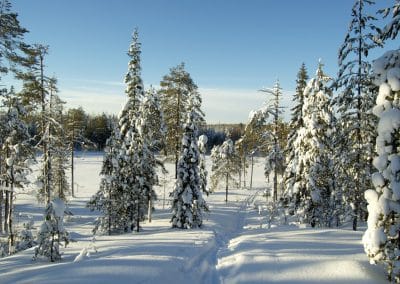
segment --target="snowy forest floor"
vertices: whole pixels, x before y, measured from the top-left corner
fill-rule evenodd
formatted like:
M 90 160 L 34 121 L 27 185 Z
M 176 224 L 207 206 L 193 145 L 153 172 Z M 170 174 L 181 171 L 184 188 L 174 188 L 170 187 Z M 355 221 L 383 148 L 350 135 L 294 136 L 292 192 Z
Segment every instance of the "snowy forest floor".
M 262 158 L 255 166 L 254 189 L 231 189 L 229 193 L 229 202 L 225 203 L 225 193 L 222 189 L 206 198 L 211 212 L 206 214 L 203 228 L 191 230 L 172 229 L 169 222 L 171 216 L 168 203 L 163 207 L 164 186 L 157 188 L 159 200 L 151 223 L 142 223 L 142 232 L 111 236 L 97 236 L 93 243 L 91 229 L 97 213 L 89 211 L 85 206 L 91 195 L 97 191 L 102 158 L 101 154 L 86 154 L 76 159 L 76 180 L 79 185 L 76 198 L 72 198 L 69 203 L 69 208 L 73 215 L 66 220 L 65 225 L 74 240 L 67 248 L 63 248 L 64 254 L 61 262 L 51 263 L 44 260 L 32 261 L 33 248 L 14 255 L 0 259 L 0 283 L 194 283 L 372 283 L 386 283 L 383 268 L 369 265 L 361 244 L 362 230 L 355 232 L 346 226 L 338 229 L 315 229 L 291 225 L 267 226 L 267 212 L 259 209 L 266 201 L 262 195 L 265 185 L 262 169 Z M 33 194 L 19 194 L 16 210 L 19 225 L 28 217 L 34 219 L 37 227 L 42 219 L 43 207 L 37 204 Z M 166 196 L 173 188 L 173 175 L 172 164 L 168 164 L 169 173 L 165 178 Z M 90 253 L 78 261 L 74 261 L 84 248 Z M 165 179 L 161 175 L 161 183 Z

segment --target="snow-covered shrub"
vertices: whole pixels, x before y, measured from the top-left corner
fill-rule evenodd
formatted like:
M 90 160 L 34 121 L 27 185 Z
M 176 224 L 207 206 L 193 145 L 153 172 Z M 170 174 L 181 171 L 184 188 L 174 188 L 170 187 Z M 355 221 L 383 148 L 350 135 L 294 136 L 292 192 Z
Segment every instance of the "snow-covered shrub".
M 22 230 L 18 233 L 17 240 L 16 250 L 19 251 L 27 249 L 32 247 L 36 245 L 36 243 L 33 236 L 32 231 L 34 223 L 32 219 L 27 222 L 23 224 L 23 230 Z
M 61 242 L 64 242 L 64 245 L 67 246 L 69 242 L 69 234 L 65 229 L 63 225 L 63 221 L 65 206 L 64 202 L 60 199 L 56 198 L 49 203 L 46 208 L 45 213 L 45 219 L 41 226 L 37 236 L 37 241 L 38 245 L 35 249 L 35 254 L 33 259 L 37 259 L 38 256 L 43 256 L 48 258 L 52 262 L 56 261 L 61 259 L 60 246 Z

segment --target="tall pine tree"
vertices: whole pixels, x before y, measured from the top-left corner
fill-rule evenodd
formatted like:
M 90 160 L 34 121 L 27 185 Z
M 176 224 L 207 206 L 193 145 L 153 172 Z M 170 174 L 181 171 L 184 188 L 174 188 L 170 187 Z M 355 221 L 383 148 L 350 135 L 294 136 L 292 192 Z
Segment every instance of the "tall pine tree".
M 25 108 L 23 107 L 21 102 L 12 89 L 2 99 L 3 106 L 5 111 L 4 118 L 5 125 L 3 125 L 4 129 L 3 138 L 4 140 L 1 148 L 1 152 L 5 161 L 4 170 L 0 176 L 0 182 L 3 187 L 7 189 L 5 194 L 6 196 L 5 200 L 6 204 L 5 209 L 6 211 L 5 230 L 8 234 L 8 253 L 11 254 L 15 252 L 16 242 L 16 236 L 14 220 L 14 203 L 16 196 L 14 191 L 18 188 L 22 188 L 29 183 L 27 176 L 30 172 L 30 165 L 34 158 L 34 152 L 30 142 L 30 137 L 27 126 L 23 119 L 26 114 Z
M 11 8 L 11 4 L 9 0 L 0 0 L 0 83 L 3 74 L 7 74 L 10 70 L 16 71 L 15 69 L 18 65 L 21 66 L 23 62 L 23 58 L 19 54 L 21 50 L 21 46 L 26 46 L 23 42 L 23 37 L 27 30 L 21 26 L 18 17 L 17 13 L 13 12 Z
M 93 195 L 87 205 L 92 210 L 97 210 L 101 212 L 101 216 L 97 218 L 93 232 L 94 234 L 98 231 L 110 235 L 114 233 L 122 233 L 125 228 L 125 224 L 121 221 L 125 220 L 121 216 L 124 212 L 122 207 L 123 199 L 123 188 L 119 181 L 118 174 L 123 163 L 123 157 L 120 156 L 121 142 L 121 137 L 117 125 L 114 125 L 111 136 L 107 139 L 104 154 L 102 168 L 100 174 L 102 176 L 99 189 L 95 195 Z
M 371 186 L 370 180 L 371 162 L 374 135 L 373 126 L 376 120 L 369 112 L 376 95 L 372 88 L 370 73 L 371 66 L 367 59 L 369 51 L 377 45 L 373 39 L 376 28 L 374 25 L 375 17 L 366 14 L 367 6 L 375 3 L 370 0 L 356 0 L 352 8 L 352 19 L 343 44 L 339 50 L 339 68 L 338 77 L 334 84 L 335 88 L 341 90 L 335 99 L 334 103 L 340 116 L 339 118 L 341 139 L 336 143 L 338 147 L 336 160 L 338 176 L 338 185 L 342 188 L 346 205 L 351 211 L 353 222 L 353 230 L 357 229 L 359 218 L 365 216 L 366 205 L 362 193 Z
M 292 196 L 293 188 L 294 184 L 297 182 L 299 177 L 296 174 L 296 170 L 299 165 L 299 150 L 301 150 L 294 147 L 294 142 L 297 138 L 299 129 L 300 129 L 304 126 L 302 109 L 304 102 L 304 90 L 307 85 L 308 76 L 306 68 L 304 63 L 303 63 L 297 75 L 296 84 L 296 91 L 292 101 L 296 104 L 292 109 L 290 125 L 289 124 L 290 131 L 288 137 L 288 142 L 285 151 L 287 154 L 287 166 L 285 170 L 283 181 L 285 188 L 285 195 L 288 197 Z
M 137 124 L 140 105 L 144 95 L 144 89 L 141 74 L 140 56 L 141 52 L 141 45 L 138 39 L 138 32 L 136 28 L 128 53 L 130 60 L 128 64 L 128 71 L 125 77 L 126 88 L 125 92 L 128 97 L 128 100 L 119 115 L 119 125 L 122 139 L 121 148 L 123 159 L 123 163 L 118 174 L 118 180 L 122 187 L 123 195 L 123 205 L 124 211 L 122 215 L 125 221 L 125 231 L 132 231 L 135 227 L 138 232 L 140 221 L 144 219 L 144 211 L 140 180 L 141 176 L 140 161 L 139 155 L 141 143 L 141 138 L 137 128 Z
M 198 131 L 196 125 L 194 112 L 192 109 L 187 115 L 187 116 L 182 139 L 182 151 L 178 163 L 178 174 L 174 190 L 171 194 L 172 200 L 172 216 L 171 221 L 173 227 L 185 229 L 200 227 L 203 222 L 203 212 L 208 209 L 207 205 L 202 196 L 202 192 L 200 187 L 199 166 L 199 152 L 197 144 L 198 136 Z
M 108 141 L 109 146 L 103 164 L 102 174 L 105 175 L 102 179 L 99 191 L 92 198 L 88 205 L 92 209 L 97 209 L 103 212 L 104 216 L 99 219 L 96 225 L 95 230 L 100 226 L 101 230 L 109 233 L 135 230 L 139 233 L 140 222 L 144 220 L 146 212 L 151 218 L 152 203 L 156 196 L 153 186 L 159 181 L 155 171 L 156 165 L 163 165 L 155 158 L 161 129 L 163 121 L 154 121 L 153 116 L 157 114 L 158 118 L 162 117 L 157 100 L 152 89 L 145 96 L 141 74 L 140 58 L 141 48 L 138 38 L 138 31 L 135 30 L 128 54 L 130 58 L 128 66 L 128 71 L 125 77 L 126 91 L 128 99 L 119 116 L 119 130 L 115 129 L 113 138 Z M 155 124 L 159 126 L 157 130 Z
M 308 83 L 304 91 L 304 102 L 302 110 L 304 126 L 299 129 L 297 135 L 294 145 L 299 151 L 299 165 L 296 169 L 295 173 L 299 180 L 294 184 L 293 191 L 293 201 L 300 221 L 311 225 L 330 226 L 333 209 L 332 196 L 332 176 L 331 171 L 332 167 L 331 150 L 330 151 L 333 116 L 331 106 L 331 100 L 332 92 L 327 85 L 331 79 L 323 73 L 322 66 L 320 62 L 314 79 L 313 77 Z
M 266 112 L 274 118 L 272 123 L 273 127 L 272 131 L 266 133 L 272 141 L 270 149 L 270 152 L 267 156 L 265 168 L 265 174 L 269 177 L 270 171 L 273 171 L 273 197 L 274 201 L 278 201 L 278 174 L 282 174 L 284 169 L 284 159 L 280 144 L 279 119 L 282 112 L 280 105 L 280 101 L 282 94 L 282 89 L 278 80 L 277 81 L 272 89 L 262 89 L 261 91 L 265 92 L 273 96 L 272 102 L 274 103 L 270 106 L 266 104 L 267 110 Z
M 162 108 L 164 114 L 165 122 L 167 128 L 165 153 L 174 156 L 175 164 L 175 178 L 177 178 L 177 172 L 178 162 L 181 150 L 181 144 L 185 120 L 189 111 L 189 104 L 191 104 L 193 108 L 194 121 L 199 127 L 199 123 L 204 122 L 204 114 L 201 109 L 201 97 L 197 87 L 190 75 L 185 69 L 184 62 L 179 65 L 170 69 L 170 73 L 164 76 L 160 83 L 161 89 L 160 89 Z

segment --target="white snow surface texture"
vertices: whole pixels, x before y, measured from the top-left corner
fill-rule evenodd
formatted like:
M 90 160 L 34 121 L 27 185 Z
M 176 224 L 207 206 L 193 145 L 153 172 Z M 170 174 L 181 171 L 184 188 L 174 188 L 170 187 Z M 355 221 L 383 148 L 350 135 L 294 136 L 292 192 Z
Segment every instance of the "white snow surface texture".
M 224 193 L 222 189 L 206 198 L 211 210 L 210 214 L 205 216 L 203 228 L 190 230 L 171 229 L 169 203 L 163 208 L 163 185 L 156 188 L 159 200 L 151 223 L 142 223 L 143 229 L 140 233 L 106 236 L 96 236 L 96 240 L 93 244 L 91 231 L 97 213 L 89 211 L 84 205 L 97 190 L 102 159 L 101 154 L 87 154 L 76 159 L 77 198 L 70 200 L 68 208 L 74 215 L 66 218 L 65 225 L 74 240 L 68 247 L 60 249 L 64 252 L 61 262 L 51 263 L 42 259 L 32 262 L 33 248 L 8 257 L 0 259 L 0 283 L 212 283 L 370 283 L 385 283 L 385 272 L 378 266 L 371 266 L 363 250 L 361 242 L 362 231 L 355 232 L 346 227 L 337 229 L 312 229 L 304 226 L 286 225 L 273 226 L 268 230 L 266 223 L 267 217 L 263 205 L 266 199 L 261 195 L 266 186 L 263 174 L 263 159 L 256 159 L 253 189 L 230 189 L 230 202 L 224 203 Z M 31 216 L 35 221 L 36 226 L 40 223 L 44 209 L 38 207 L 32 194 L 20 193 L 15 211 L 20 213 L 21 223 L 24 216 Z M 173 164 L 166 164 L 169 172 L 166 178 L 166 197 L 173 188 Z M 209 170 L 210 166 L 207 156 L 207 165 Z

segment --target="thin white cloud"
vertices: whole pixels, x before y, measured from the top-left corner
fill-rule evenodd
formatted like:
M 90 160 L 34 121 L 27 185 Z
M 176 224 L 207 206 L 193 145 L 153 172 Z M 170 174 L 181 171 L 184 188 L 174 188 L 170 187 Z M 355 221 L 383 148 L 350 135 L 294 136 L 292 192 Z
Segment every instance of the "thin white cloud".
M 250 89 L 240 89 L 234 90 L 214 88 L 200 88 L 199 91 L 201 93 L 203 101 L 203 109 L 206 115 L 206 119 L 208 123 L 247 123 L 249 112 L 261 107 L 263 103 L 269 100 L 265 93 Z M 126 96 L 123 91 L 117 90 L 121 88 L 109 89 L 103 89 L 100 87 L 91 88 L 86 86 L 72 89 L 64 89 L 60 94 L 61 98 L 67 102 L 67 107 L 70 108 L 82 106 L 84 110 L 90 113 L 100 113 L 104 112 L 110 114 L 118 114 L 126 101 Z M 286 106 L 284 118 L 288 121 L 288 115 L 291 105 L 291 100 L 293 92 L 284 90 L 282 100 L 282 106 Z
M 203 108 L 206 114 L 206 119 L 208 123 L 234 123 L 247 122 L 250 111 L 260 108 L 264 103 L 269 101 L 271 98 L 264 93 L 251 89 L 238 89 L 232 90 L 226 89 L 204 88 L 200 88 L 199 90 L 202 95 L 203 101 Z M 293 93 L 292 91 L 283 91 L 282 102 L 282 106 L 285 107 L 284 112 L 284 119 L 287 120 L 289 116 L 288 115 L 292 104 L 291 100 Z
M 121 87 L 125 86 L 124 82 L 122 80 L 120 81 L 115 81 L 97 80 L 86 79 L 72 78 L 62 78 L 63 81 L 68 82 L 82 83 L 86 85 L 97 85 L 116 86 Z
M 100 113 L 104 112 L 108 114 L 118 114 L 121 109 L 126 101 L 126 96 L 122 93 L 123 94 L 108 92 L 101 92 L 101 91 L 86 89 L 88 90 L 80 89 L 70 89 L 68 90 L 63 90 L 60 94 L 61 98 L 66 101 L 67 108 L 73 108 L 82 107 L 86 112 L 91 113 Z

